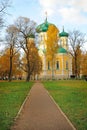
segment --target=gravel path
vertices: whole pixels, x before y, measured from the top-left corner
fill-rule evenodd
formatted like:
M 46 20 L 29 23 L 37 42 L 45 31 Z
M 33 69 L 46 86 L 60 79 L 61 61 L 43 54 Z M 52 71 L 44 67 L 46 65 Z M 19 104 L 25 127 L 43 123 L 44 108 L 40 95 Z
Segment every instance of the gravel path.
M 75 130 L 75 129 L 71 123 L 67 119 L 61 111 L 54 102 L 45 89 L 41 83 L 35 83 L 32 88 L 30 92 L 29 96 L 25 104 L 24 105 L 19 117 L 17 119 L 14 124 L 14 126 L 12 126 L 11 130 Z

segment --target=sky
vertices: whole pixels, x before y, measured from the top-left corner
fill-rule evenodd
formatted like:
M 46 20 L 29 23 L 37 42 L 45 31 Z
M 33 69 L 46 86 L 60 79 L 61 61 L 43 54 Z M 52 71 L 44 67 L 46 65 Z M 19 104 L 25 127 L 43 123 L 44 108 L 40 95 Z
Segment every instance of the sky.
M 16 19 L 20 16 L 26 17 L 29 18 L 37 23 L 37 25 L 43 23 L 46 17 L 46 13 L 47 11 L 47 16 L 48 22 L 52 23 L 56 25 L 60 31 L 61 32 L 64 25 L 64 28 L 66 32 L 71 31 L 74 29 L 76 29 L 80 31 L 85 34 L 87 34 L 87 0 L 10 0 L 11 2 L 11 6 L 8 10 L 9 16 L 7 16 L 6 21 L 8 25 L 11 24 L 13 24 Z M 84 47 L 85 47 L 87 51 L 87 42 Z

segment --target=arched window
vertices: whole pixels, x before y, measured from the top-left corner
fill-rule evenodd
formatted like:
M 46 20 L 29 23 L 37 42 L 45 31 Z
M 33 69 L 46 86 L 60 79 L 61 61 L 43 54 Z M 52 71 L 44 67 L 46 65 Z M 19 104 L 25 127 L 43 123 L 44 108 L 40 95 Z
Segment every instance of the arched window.
M 43 40 L 43 36 L 41 34 L 41 42 Z
M 50 62 L 48 60 L 48 70 L 50 70 Z
M 56 61 L 56 69 L 59 69 L 59 61 Z
M 66 70 L 68 70 L 68 61 L 66 61 Z

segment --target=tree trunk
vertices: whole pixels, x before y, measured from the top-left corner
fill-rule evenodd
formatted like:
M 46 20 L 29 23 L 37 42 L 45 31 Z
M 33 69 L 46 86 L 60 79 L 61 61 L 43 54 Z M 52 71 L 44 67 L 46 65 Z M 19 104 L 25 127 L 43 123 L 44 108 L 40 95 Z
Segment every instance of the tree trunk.
M 73 73 L 77 79 L 77 56 L 75 50 L 74 53 L 73 60 L 74 58 L 73 62 L 74 60 L 73 65 L 74 69 L 73 67 Z
M 28 82 L 30 81 L 30 73 L 29 72 L 27 73 L 26 82 Z
M 10 57 L 10 62 L 9 75 L 9 82 L 11 82 L 12 78 L 12 57 Z

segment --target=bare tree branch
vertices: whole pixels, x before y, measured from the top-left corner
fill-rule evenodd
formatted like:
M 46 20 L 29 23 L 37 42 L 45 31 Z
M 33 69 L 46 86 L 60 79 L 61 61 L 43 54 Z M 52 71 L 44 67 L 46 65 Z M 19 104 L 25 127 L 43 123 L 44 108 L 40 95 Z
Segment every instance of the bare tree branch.
M 74 31 L 70 31 L 69 33 L 69 37 L 70 49 L 71 47 L 70 53 L 73 57 L 73 75 L 74 73 L 76 77 L 78 77 L 80 73 L 79 74 L 80 68 L 80 63 L 81 65 L 80 60 L 81 56 L 80 58 L 81 54 L 81 49 L 86 41 L 85 36 L 86 35 L 82 33 L 78 30 L 72 30 Z

